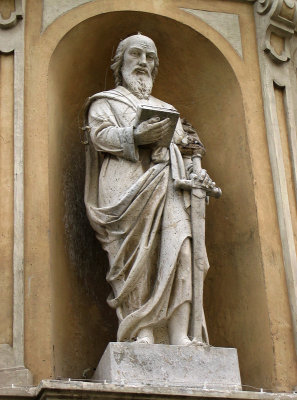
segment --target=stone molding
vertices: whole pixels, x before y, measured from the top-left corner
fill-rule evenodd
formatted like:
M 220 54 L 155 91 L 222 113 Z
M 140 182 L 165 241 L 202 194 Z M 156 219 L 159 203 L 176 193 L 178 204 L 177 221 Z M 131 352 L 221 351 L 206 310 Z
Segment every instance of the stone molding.
M 43 0 L 43 4 L 42 27 L 42 31 L 45 31 L 49 25 L 50 25 L 59 17 L 77 7 L 89 2 L 96 1 L 94 0 Z M 246 3 L 252 3 L 257 0 L 234 0 L 234 1 Z
M 239 21 L 239 16 L 236 14 L 232 14 L 220 12 L 209 11 L 194 9 L 180 8 L 183 10 L 201 19 L 210 26 L 223 36 L 240 56 L 243 59 L 241 36 Z
M 260 14 L 266 14 L 271 8 L 273 1 L 274 0 L 258 0 L 256 7 L 257 7 L 257 12 Z
M 64 380 L 44 380 L 36 387 L 16 387 L 0 389 L 0 399 L 7 400 L 7 398 L 24 400 L 25 398 L 37 400 L 57 399 L 78 399 L 91 400 L 100 399 L 104 400 L 109 399 L 133 399 L 137 400 L 146 399 L 158 399 L 163 400 L 167 399 L 176 400 L 194 399 L 199 400 L 211 399 L 216 400 L 222 399 L 227 400 L 288 400 L 297 400 L 297 393 L 268 393 L 261 390 L 262 392 L 222 390 L 218 391 L 209 389 L 202 389 L 198 390 L 176 387 L 157 387 L 150 385 L 142 387 L 132 386 L 117 385 L 106 382 L 102 383 L 66 379 Z
M 274 62 L 279 63 L 286 62 L 291 58 L 290 49 L 290 44 L 289 42 L 295 31 L 297 26 L 297 4 L 296 0 L 259 0 L 256 4 L 256 12 L 265 17 L 266 22 L 265 45 L 264 50 L 271 58 Z M 273 34 L 277 36 L 284 41 L 283 49 L 280 55 L 271 41 L 271 35 Z
M 22 0 L 15 0 L 15 11 L 13 11 L 8 19 L 4 19 L 0 12 L 0 28 L 3 29 L 7 29 L 11 28 L 17 24 L 19 20 L 23 18 L 23 11 L 22 4 Z
M 43 5 L 42 28 L 42 32 L 53 22 L 59 17 L 64 14 L 73 9 L 83 4 L 93 1 L 94 0 L 43 0 Z
M 1 15 L 0 22 L 0 54 L 12 54 L 14 58 L 14 129 L 13 133 L 14 141 L 14 226 L 13 249 L 13 340 L 12 347 L 8 344 L 0 344 L 0 387 L 5 385 L 9 382 L 26 385 L 32 383 L 32 378 L 30 373 L 24 366 L 24 179 L 23 158 L 24 136 L 24 20 L 25 0 L 15 0 L 15 10 L 8 19 L 4 20 Z
M 297 103 L 296 90 L 297 86 L 296 73 L 296 66 L 292 60 L 297 44 L 295 32 L 297 23 L 297 0 L 259 0 L 254 4 L 259 59 L 267 137 L 277 210 L 283 253 L 283 257 L 292 319 L 296 354 L 297 352 L 297 260 L 287 181 L 285 165 L 281 139 L 281 131 L 276 98 L 276 92 L 279 88 L 282 93 L 284 116 L 286 127 L 286 132 L 290 153 L 290 161 L 293 178 L 293 186 L 296 202 L 297 196 L 297 139 L 296 135 Z

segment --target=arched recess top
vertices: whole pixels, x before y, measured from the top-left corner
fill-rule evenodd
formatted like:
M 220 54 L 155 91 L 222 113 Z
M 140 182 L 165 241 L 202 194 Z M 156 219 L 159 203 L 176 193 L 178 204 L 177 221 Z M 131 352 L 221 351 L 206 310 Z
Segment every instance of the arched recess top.
M 233 70 L 241 87 L 241 79 L 244 79 L 245 64 L 244 61 L 228 41 L 216 30 L 197 16 L 186 11 L 187 7 L 180 7 L 172 0 L 167 1 L 165 5 L 155 0 L 149 3 L 145 0 L 139 0 L 136 2 L 128 0 L 106 1 L 96 0 L 81 5 L 67 12 L 56 19 L 49 25 L 40 37 L 41 44 L 45 40 L 48 44 L 49 57 L 51 57 L 56 48 L 65 35 L 80 24 L 100 15 L 117 12 L 133 12 L 148 13 L 153 15 L 167 18 L 186 26 L 203 36 L 214 46 L 220 51 Z M 242 6 L 246 7 L 246 4 L 238 5 L 238 7 Z M 110 27 L 116 31 L 117 27 Z M 139 26 L 141 29 L 141 22 Z
M 251 303 L 250 293 L 257 283 L 260 294 L 264 293 L 261 278 L 260 248 L 258 236 L 252 168 L 247 130 L 251 127 L 246 122 L 251 115 L 247 113 L 256 102 L 247 101 L 248 90 L 253 90 L 252 78 L 248 68 L 251 64 L 250 53 L 243 51 L 248 56 L 242 60 L 232 47 L 218 32 L 196 17 L 176 7 L 176 1 L 166 1 L 166 9 L 161 1 L 143 1 L 112 0 L 87 3 L 60 17 L 44 32 L 40 40 L 43 50 L 48 52 L 47 63 L 40 57 L 44 70 L 44 85 L 48 80 L 48 134 L 51 252 L 53 277 L 57 277 L 53 286 L 57 313 L 55 319 L 59 321 L 64 319 L 61 309 L 64 299 L 58 296 L 58 277 L 61 270 L 68 272 L 70 263 L 76 266 L 80 272 L 84 270 L 80 261 L 88 259 L 95 271 L 98 265 L 87 251 L 88 256 L 81 253 L 87 246 L 82 244 L 87 235 L 78 216 L 84 215 L 83 198 L 84 152 L 77 133 L 77 116 L 86 97 L 114 86 L 110 68 L 110 60 L 120 39 L 138 30 L 155 40 L 159 52 L 160 66 L 153 93 L 157 97 L 175 106 L 197 129 L 207 149 L 204 166 L 223 189 L 223 199 L 208 209 L 207 232 L 211 241 L 208 247 L 213 277 L 206 291 L 206 317 L 209 322 L 209 331 L 214 345 L 232 345 L 242 352 L 244 361 L 243 372 L 248 375 L 249 357 L 253 354 L 240 331 L 255 329 L 254 337 L 258 337 L 257 327 L 252 326 L 254 315 L 259 306 L 254 303 L 251 314 L 246 312 L 245 305 Z M 67 226 L 75 226 L 67 238 L 72 250 L 67 254 L 59 249 L 66 242 L 64 220 L 68 221 Z M 254 271 L 249 276 L 234 273 L 240 267 L 244 271 L 254 265 Z M 54 346 L 61 355 L 64 351 L 62 342 Z M 231 325 L 227 323 L 225 309 L 234 320 Z M 65 337 L 71 336 L 72 332 L 64 332 Z M 237 304 L 237 313 L 233 309 L 233 304 Z M 242 277 L 242 282 L 237 282 L 237 276 Z M 261 348 L 260 339 L 256 345 Z M 70 178 L 65 184 L 64 177 Z M 213 292 L 217 300 L 213 301 Z M 262 308 L 266 307 L 262 300 Z

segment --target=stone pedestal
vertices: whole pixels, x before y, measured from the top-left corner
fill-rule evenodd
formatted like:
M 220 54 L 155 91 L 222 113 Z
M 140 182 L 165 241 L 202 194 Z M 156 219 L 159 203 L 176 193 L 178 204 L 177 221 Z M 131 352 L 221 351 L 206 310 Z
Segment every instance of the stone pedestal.
M 180 346 L 157 344 L 153 345 L 133 343 L 109 343 L 101 359 L 92 380 L 116 384 L 144 386 L 143 385 L 179 387 L 224 390 L 241 390 L 241 381 L 238 361 L 237 350 L 233 348 L 218 348 L 207 346 Z
M 33 384 L 33 380 L 32 375 L 29 370 L 23 367 L 14 367 L 16 368 L 11 368 L 1 369 L 0 372 L 0 387 L 6 387 L 11 385 L 20 386 L 29 386 Z

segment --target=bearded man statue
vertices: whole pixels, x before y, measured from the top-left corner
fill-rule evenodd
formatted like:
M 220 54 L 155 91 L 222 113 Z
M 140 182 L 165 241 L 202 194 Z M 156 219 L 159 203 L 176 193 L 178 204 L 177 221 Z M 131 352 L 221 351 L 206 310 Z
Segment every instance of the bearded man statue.
M 107 280 L 113 289 L 107 301 L 109 305 L 115 309 L 119 320 L 117 341 L 134 341 L 151 344 L 155 342 L 154 332 L 161 326 L 167 326 L 169 343 L 176 345 L 192 344 L 188 334 L 192 299 L 192 272 L 190 203 L 189 193 L 181 189 L 176 190 L 173 183 L 177 179 L 186 179 L 190 169 L 191 158 L 183 155 L 180 150 L 180 145 L 187 142 L 189 134 L 179 119 L 169 148 L 157 146 L 160 138 L 168 133 L 171 127 L 171 122 L 169 118 L 162 120 L 154 117 L 135 126 L 136 108 L 141 105 L 147 105 L 174 110 L 172 106 L 152 96 L 151 92 L 159 64 L 156 46 L 150 38 L 140 34 L 129 37 L 120 42 L 111 67 L 114 73 L 116 85 L 115 89 L 98 93 L 88 99 L 86 110 L 86 125 L 88 129 L 88 137 L 85 194 L 85 201 L 88 218 L 102 247 L 108 253 L 109 265 Z M 206 188 L 213 184 L 206 171 L 202 170 L 200 180 Z M 205 274 L 209 266 L 205 250 L 204 268 Z M 204 318 L 203 329 L 204 342 L 208 341 Z

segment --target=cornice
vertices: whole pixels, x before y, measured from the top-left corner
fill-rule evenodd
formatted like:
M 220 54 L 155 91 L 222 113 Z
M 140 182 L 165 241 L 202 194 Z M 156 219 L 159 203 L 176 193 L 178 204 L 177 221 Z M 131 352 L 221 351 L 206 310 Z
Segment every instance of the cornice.
M 261 27 L 262 25 L 262 31 L 265 36 L 264 41 L 264 47 L 263 49 L 270 58 L 276 63 L 282 63 L 286 62 L 291 58 L 290 49 L 290 40 L 297 28 L 297 0 L 257 0 L 255 7 L 256 13 L 262 16 Z M 275 48 L 275 44 L 272 39 L 272 34 L 283 41 L 283 47 L 281 51 Z

